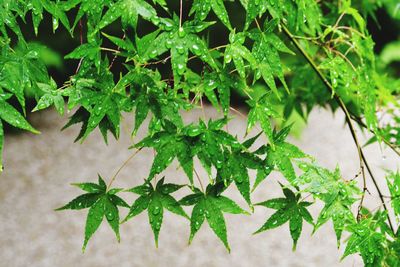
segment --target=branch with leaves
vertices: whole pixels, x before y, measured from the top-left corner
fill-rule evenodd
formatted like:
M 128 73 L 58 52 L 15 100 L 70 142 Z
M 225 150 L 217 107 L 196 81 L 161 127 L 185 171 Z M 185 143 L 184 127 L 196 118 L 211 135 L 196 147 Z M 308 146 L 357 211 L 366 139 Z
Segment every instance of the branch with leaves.
M 99 175 L 97 184 L 92 182 L 73 184 L 87 192 L 57 210 L 75 210 L 88 209 L 83 251 L 105 218 L 120 241 L 119 223 L 134 223 L 132 218 L 146 210 L 157 247 L 165 210 L 188 219 L 189 244 L 205 221 L 229 252 L 230 248 L 224 213 L 251 215 L 255 208 L 262 206 L 276 210 L 255 233 L 274 229 L 288 222 L 294 250 L 299 244 L 304 221 L 311 224 L 315 232 L 328 221 L 332 221 L 338 245 L 346 245 L 343 257 L 359 253 L 366 266 L 400 266 L 399 235 L 399 173 L 391 171 L 386 177 L 389 194 L 386 201 L 378 182 L 382 178 L 374 175 L 358 135 L 357 127 L 373 135 L 366 145 L 380 142 L 400 155 L 399 81 L 374 51 L 374 41 L 367 28 L 367 17 L 374 18 L 377 8 L 392 8 L 395 1 L 238 0 L 227 5 L 223 0 L 168 1 L 162 0 L 51 1 L 20 0 L 1 3 L 0 109 L 0 153 L 4 143 L 3 123 L 38 134 L 26 119 L 25 90 L 32 89 L 37 104 L 33 111 L 39 111 L 54 106 L 59 113 L 73 112 L 65 128 L 81 123 L 81 129 L 75 141 L 85 141 L 97 127 L 107 144 L 109 131 L 118 140 L 123 112 L 134 116 L 132 138 L 142 129 L 147 136 L 131 145 L 135 150 L 107 183 Z M 362 186 L 358 187 L 355 179 L 345 179 L 338 168 L 329 170 L 319 165 L 315 159 L 287 140 L 296 117 L 306 121 L 312 109 L 319 106 L 342 110 L 355 144 Z M 44 16 L 52 16 L 52 29 L 56 33 L 60 25 L 80 44 L 64 57 L 77 64 L 68 81 L 60 85 L 55 82 L 35 46 L 28 41 L 18 22 L 32 17 L 31 27 L 37 35 Z M 130 189 L 112 188 L 120 172 L 145 149 L 154 149 L 154 159 L 142 184 L 136 184 Z M 270 173 L 280 173 L 283 197 L 253 203 L 253 191 L 265 186 Z M 382 202 L 378 209 L 368 210 L 364 204 L 371 191 L 365 186 L 368 172 Z M 228 122 L 236 116 L 247 118 L 247 125 L 242 138 L 228 132 Z M 187 177 L 187 183 L 179 184 L 163 173 L 176 160 L 179 164 L 178 173 Z M 182 119 L 182 111 L 192 111 L 197 108 L 203 109 L 201 120 L 188 122 Z M 236 190 L 248 206 L 244 209 L 224 194 L 227 189 Z M 234 107 L 230 97 L 239 94 L 242 104 L 248 108 L 247 115 Z M 217 118 L 210 119 L 204 111 L 204 102 L 209 102 L 218 114 Z M 314 219 L 308 210 L 318 202 L 324 205 Z M 121 197 L 126 193 L 135 193 L 138 198 L 130 205 Z M 128 208 L 125 219 L 120 220 L 120 208 Z M 377 115 L 382 112 L 389 115 L 389 123 Z M 245 20 L 234 19 L 230 7 Z M 179 200 L 173 195 L 178 191 L 187 193 Z M 198 161 L 204 170 L 200 172 L 194 164 Z M 256 141 L 263 138 L 262 144 L 256 147 Z M 350 237 L 343 241 L 343 232 Z M 253 178 L 250 171 L 257 173 Z

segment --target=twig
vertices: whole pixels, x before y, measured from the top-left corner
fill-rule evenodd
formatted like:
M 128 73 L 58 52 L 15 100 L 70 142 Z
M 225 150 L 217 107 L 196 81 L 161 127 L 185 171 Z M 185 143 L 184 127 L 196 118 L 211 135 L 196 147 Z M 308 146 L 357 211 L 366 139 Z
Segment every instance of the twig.
M 117 57 L 117 54 L 115 54 L 109 66 L 109 69 L 111 69 Z M 124 33 L 122 37 L 123 41 L 126 37 L 126 33 Z M 118 45 L 117 50 L 118 51 L 120 51 L 120 47 Z
M 368 130 L 374 135 L 377 135 L 377 133 L 373 130 L 368 127 L 361 119 L 356 116 L 352 114 L 351 115 L 352 119 L 358 123 L 359 125 Z M 400 155 L 400 151 L 394 145 L 390 143 L 391 142 L 385 139 L 382 139 L 382 140 L 388 147 L 392 149 L 392 151 L 396 153 L 399 157 Z
M 387 212 L 388 210 L 387 206 L 384 200 L 384 196 L 381 191 L 378 185 L 370 167 L 368 163 L 365 159 L 365 156 L 362 150 L 362 156 L 364 160 L 366 168 L 371 178 L 378 193 L 380 199 L 382 203 L 382 205 Z M 389 216 L 389 213 L 388 216 L 387 214 L 388 218 L 389 225 L 391 229 L 393 232 L 394 234 L 394 228 Z
M 203 103 L 202 96 L 200 96 L 200 104 L 202 111 L 204 121 L 205 119 L 206 121 L 206 116 L 204 107 Z
M 204 192 L 204 188 L 199 175 L 195 168 L 193 169 L 199 183 L 202 190 L 202 192 Z
M 356 144 L 360 160 L 360 166 L 363 176 L 363 191 L 362 198 L 360 202 L 359 210 L 357 215 L 357 219 L 359 218 L 361 206 L 364 200 L 364 197 L 367 190 L 364 169 L 364 163 L 368 171 L 382 201 L 384 203 L 382 195 L 378 185 L 375 178 L 372 173 L 365 156 L 362 150 L 357 138 L 355 129 L 352 123 L 352 120 L 354 116 L 349 113 L 346 106 L 342 100 L 334 91 L 333 87 L 323 74 L 318 68 L 315 63 L 307 53 L 301 46 L 299 42 L 295 39 L 287 28 L 282 24 L 282 28 L 287 36 L 304 57 L 314 70 L 330 92 L 332 93 L 335 99 L 345 114 L 347 123 L 348 123 L 353 139 Z M 394 233 L 394 231 L 389 214 L 387 214 L 387 218 L 390 226 Z M 383 204 L 384 209 L 388 212 L 387 205 Z
M 179 28 L 183 27 L 182 26 L 182 21 L 183 7 L 183 2 L 184 1 L 180 0 L 180 7 L 179 22 Z
M 83 26 L 82 19 L 79 20 L 80 36 L 80 43 L 82 46 L 83 42 Z M 75 74 L 77 74 L 81 66 L 83 59 L 84 58 L 81 58 L 78 64 L 76 69 Z
M 115 180 L 118 175 L 121 171 L 129 162 L 131 160 L 143 149 L 141 148 L 139 149 L 128 158 L 120 167 L 113 176 L 110 181 L 107 187 L 109 189 Z

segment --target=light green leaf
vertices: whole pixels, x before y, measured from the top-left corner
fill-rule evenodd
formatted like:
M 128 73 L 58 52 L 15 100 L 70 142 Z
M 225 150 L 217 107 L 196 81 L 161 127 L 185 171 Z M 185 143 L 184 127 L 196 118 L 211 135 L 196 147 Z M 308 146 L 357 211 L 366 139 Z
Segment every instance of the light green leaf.
M 297 249 L 296 248 L 297 242 L 300 236 L 302 229 L 303 219 L 312 224 L 313 224 L 312 218 L 308 211 L 304 208 L 311 204 L 311 203 L 299 201 L 301 195 L 295 195 L 291 190 L 283 188 L 283 191 L 286 197 L 287 198 L 282 198 L 272 199 L 255 205 L 260 205 L 278 210 L 272 215 L 271 215 L 261 228 L 256 231 L 255 234 L 264 231 L 268 230 L 273 229 L 282 225 L 289 221 L 290 234 L 293 240 L 293 250 Z
M 12 106 L 5 101 L 0 99 L 0 118 L 8 123 L 13 126 L 22 129 L 27 130 L 31 132 L 36 134 L 40 133 L 40 132 L 33 128 L 17 110 Z

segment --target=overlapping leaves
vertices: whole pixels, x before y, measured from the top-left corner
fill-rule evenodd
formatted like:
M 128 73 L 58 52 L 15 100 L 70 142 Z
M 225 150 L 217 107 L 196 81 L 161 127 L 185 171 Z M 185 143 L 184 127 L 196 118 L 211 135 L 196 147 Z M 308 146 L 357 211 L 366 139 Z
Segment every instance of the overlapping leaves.
M 393 9 L 394 2 L 343 1 L 339 3 L 313 0 L 283 1 L 240 0 L 245 14 L 228 14 L 226 0 L 210 0 L 180 1 L 179 14 L 164 0 L 131 0 L 15 1 L 5 0 L 0 5 L 0 44 L 0 168 L 4 136 L 3 125 L 7 124 L 33 132 L 37 132 L 25 119 L 25 89 L 33 89 L 38 100 L 35 111 L 54 106 L 60 114 L 64 113 L 64 97 L 68 102 L 68 110 L 76 109 L 66 126 L 82 122 L 82 127 L 77 139 L 83 140 L 98 127 L 107 143 L 108 130 L 118 139 L 122 112 L 134 112 L 135 121 L 132 132 L 135 136 L 149 116 L 148 136 L 134 146 L 139 149 L 146 147 L 153 148 L 156 153 L 150 172 L 144 184 L 128 190 L 140 195 L 130 208 L 126 221 L 147 209 L 150 223 L 157 243 L 165 209 L 188 219 L 181 205 L 194 206 L 190 218 L 190 243 L 205 220 L 229 251 L 224 213 L 247 213 L 230 199 L 221 195 L 234 183 L 247 204 L 252 208 L 250 169 L 258 172 L 253 185 L 254 190 L 273 171 L 280 171 L 289 184 L 283 188 L 285 198 L 272 199 L 256 204 L 277 210 L 257 232 L 271 229 L 288 222 L 295 249 L 304 221 L 315 224 L 307 209 L 311 203 L 300 199 L 303 192 L 324 203 L 314 227 L 314 231 L 331 219 L 339 244 L 343 230 L 350 233 L 344 256 L 359 253 L 367 266 L 399 265 L 399 237 L 386 224 L 386 212 L 363 213 L 359 222 L 352 212 L 360 193 L 354 182 L 342 179 L 338 169 L 333 172 L 319 166 L 314 162 L 302 162 L 310 156 L 286 140 L 291 127 L 276 128 L 275 121 L 281 117 L 289 118 L 294 110 L 305 119 L 314 106 L 329 104 L 334 110 L 338 105 L 331 96 L 342 99 L 352 118 L 376 133 L 382 139 L 396 147 L 399 140 L 397 126 L 390 125 L 383 129 L 378 129 L 377 106 L 382 104 L 398 106 L 396 82 L 380 77 L 375 60 L 373 39 L 368 35 L 363 14 L 371 15 L 382 4 Z M 50 78 L 38 52 L 25 39 L 18 23 L 32 18 L 33 30 L 37 35 L 45 13 L 50 14 L 53 32 L 62 24 L 72 36 L 79 22 L 81 44 L 67 55 L 65 59 L 75 59 L 78 66 L 73 76 L 61 88 Z M 83 250 L 105 217 L 119 240 L 119 207 L 129 207 L 117 194 L 121 189 L 108 189 L 100 176 L 99 183 L 75 184 L 86 192 L 60 209 L 89 209 Z M 254 151 L 250 150 L 258 135 L 242 143 L 227 130 L 232 90 L 247 98 L 250 109 L 246 134 L 258 123 L 269 141 Z M 180 185 L 165 183 L 164 177 L 155 185 L 150 184 L 175 158 L 188 178 L 192 193 L 178 202 L 171 194 L 180 189 Z M 203 107 L 203 95 L 222 113 L 224 119 L 184 123 L 180 111 L 192 109 L 200 103 Z M 390 173 L 387 178 L 394 215 L 399 216 L 399 174 Z M 196 156 L 208 175 L 209 184 L 204 193 L 198 189 L 193 176 Z M 211 48 L 209 43 L 215 43 L 214 23 L 222 23 L 229 32 L 229 41 Z M 152 23 L 152 32 L 142 32 L 141 19 Z M 112 68 L 117 57 L 124 62 L 119 74 Z M 305 59 L 295 58 L 286 36 Z M 120 23 L 121 35 L 109 34 L 107 30 Z M 238 23 L 229 20 L 232 15 L 244 18 Z M 210 12 L 215 13 L 217 21 L 207 21 Z M 366 12 L 358 12 L 356 6 L 363 6 Z M 293 163 L 299 163 L 299 176 Z M 111 49 L 103 44 L 116 46 Z M 164 70 L 170 63 L 171 70 Z M 296 188 L 295 193 L 287 188 Z M 75 16 L 71 21 L 69 13 Z
M 149 46 L 146 54 L 148 59 L 152 59 L 165 53 L 170 50 L 172 69 L 176 79 L 184 74 L 186 70 L 189 52 L 190 51 L 196 56 L 197 56 L 203 61 L 208 64 L 214 69 L 218 68 L 214 59 L 209 52 L 207 44 L 196 33 L 203 31 L 203 30 L 211 24 L 201 22 L 195 23 L 195 24 L 189 21 L 180 26 L 178 18 L 176 17 L 172 20 L 165 20 L 167 31 L 162 32 Z
M 302 175 L 298 177 L 294 183 L 301 188 L 305 192 L 311 193 L 314 197 L 323 201 L 325 205 L 321 211 L 316 223 L 314 231 L 318 229 L 322 225 L 331 219 L 337 238 L 339 244 L 344 227 L 349 224 L 355 223 L 355 220 L 351 210 L 352 204 L 355 203 L 360 192 L 355 182 L 356 181 L 346 181 L 342 178 L 338 168 L 333 172 L 324 168 L 309 163 L 301 162 L 298 166 L 304 171 Z

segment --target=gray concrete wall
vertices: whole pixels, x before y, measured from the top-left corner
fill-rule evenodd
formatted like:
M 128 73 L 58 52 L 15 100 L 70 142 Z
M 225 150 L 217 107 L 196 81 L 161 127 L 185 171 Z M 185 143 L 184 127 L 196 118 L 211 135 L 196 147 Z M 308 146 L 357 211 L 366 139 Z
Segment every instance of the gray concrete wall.
M 0 266 L 153 266 L 227 266 L 232 267 L 257 266 L 362 266 L 359 256 L 351 256 L 339 263 L 344 247 L 337 249 L 331 223 L 327 224 L 311 237 L 312 227 L 305 226 L 296 251 L 292 252 L 292 243 L 287 225 L 255 236 L 251 235 L 273 211 L 263 208 L 257 208 L 252 216 L 227 215 L 228 236 L 232 250 L 230 255 L 205 223 L 191 245 L 187 245 L 190 225 L 182 218 L 166 213 L 161 231 L 158 250 L 154 245 L 153 236 L 144 213 L 121 226 L 122 243 L 117 243 L 111 229 L 105 223 L 90 241 L 85 255 L 81 251 L 86 211 L 71 211 L 57 212 L 53 211 L 82 192 L 68 184 L 75 182 L 95 181 L 98 171 L 107 181 L 132 152 L 127 149 L 131 142 L 129 134 L 132 118 L 125 119 L 121 139 L 117 142 L 110 138 L 110 144 L 106 146 L 97 131 L 82 144 L 73 143 L 79 127 L 74 127 L 63 132 L 58 131 L 66 121 L 66 117 L 60 119 L 52 110 L 32 115 L 32 122 L 43 134 L 36 136 L 26 133 L 6 136 L 5 153 L 5 171 L 0 178 Z M 335 116 L 325 110 L 316 110 L 311 114 L 308 126 L 299 140 L 292 140 L 302 149 L 315 157 L 322 166 L 334 168 L 339 162 L 344 178 L 352 179 L 358 171 L 357 152 L 347 129 L 343 123 L 343 116 L 339 113 Z M 154 153 L 148 150 L 140 153 L 120 174 L 114 185 L 127 188 L 141 183 L 147 175 Z M 398 163 L 389 150 L 382 150 L 377 145 L 365 148 L 372 166 L 384 186 L 382 168 L 395 169 Z M 281 192 L 276 182 L 281 177 L 275 172 L 258 188 L 253 197 L 254 202 L 280 196 Z M 229 131 L 243 137 L 245 119 L 237 118 L 229 123 Z M 183 173 L 170 167 L 165 173 L 168 179 L 178 182 L 186 181 Z M 372 195 L 367 197 L 366 203 L 371 209 L 379 205 L 376 193 L 370 185 Z M 245 208 L 244 203 L 234 189 L 227 193 Z M 125 194 L 130 203 L 134 200 L 133 195 Z M 313 216 L 317 214 L 318 209 L 312 208 Z M 186 114 L 186 118 L 189 122 L 193 118 Z M 211 109 L 206 109 L 207 113 L 213 115 Z

